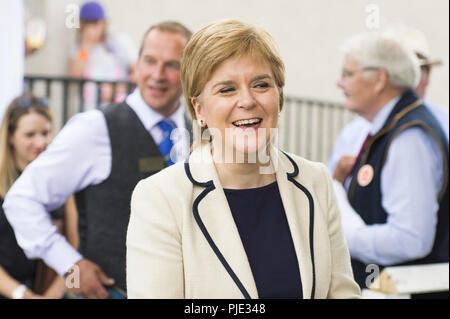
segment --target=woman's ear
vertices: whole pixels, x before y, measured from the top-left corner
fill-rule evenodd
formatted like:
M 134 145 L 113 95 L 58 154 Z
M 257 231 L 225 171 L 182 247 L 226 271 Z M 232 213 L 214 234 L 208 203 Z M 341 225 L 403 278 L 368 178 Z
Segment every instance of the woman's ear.
M 202 113 L 202 108 L 200 103 L 199 102 L 199 98 L 197 97 L 191 97 L 191 103 L 194 109 L 196 116 L 197 120 L 201 121 L 205 121 L 204 120 Z

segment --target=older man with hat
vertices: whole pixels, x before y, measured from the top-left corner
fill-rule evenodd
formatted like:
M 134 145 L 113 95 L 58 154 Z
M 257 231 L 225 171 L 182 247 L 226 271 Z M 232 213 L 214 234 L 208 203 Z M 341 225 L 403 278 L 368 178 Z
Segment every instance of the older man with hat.
M 448 142 L 449 139 L 449 113 L 448 108 L 434 103 L 425 96 L 430 83 L 431 71 L 434 66 L 442 65 L 442 60 L 431 57 L 429 48 L 424 34 L 417 30 L 403 25 L 389 28 L 386 33 L 388 33 L 402 41 L 417 57 L 420 68 L 420 78 L 418 83 L 414 89 L 415 93 L 421 98 L 425 105 L 437 119 L 446 136 Z M 369 131 L 369 123 L 362 117 L 358 116 L 344 127 L 339 133 L 328 161 L 328 166 L 335 179 L 344 184 L 343 178 L 348 175 L 348 171 L 354 164 L 358 151 L 363 143 L 365 137 Z
M 404 264 L 425 264 L 449 261 L 448 176 L 448 141 L 438 121 L 414 91 L 419 78 L 419 65 L 412 52 L 397 39 L 387 34 L 369 33 L 350 38 L 344 46 L 344 59 L 342 77 L 337 83 L 346 96 L 345 107 L 365 119 L 368 124 L 368 134 L 352 166 L 342 180 L 344 186 L 336 180 L 335 185 L 342 217 L 344 232 L 351 255 L 355 278 L 362 288 L 370 285 L 367 281 L 373 268 L 366 266 L 373 264 L 383 267 Z

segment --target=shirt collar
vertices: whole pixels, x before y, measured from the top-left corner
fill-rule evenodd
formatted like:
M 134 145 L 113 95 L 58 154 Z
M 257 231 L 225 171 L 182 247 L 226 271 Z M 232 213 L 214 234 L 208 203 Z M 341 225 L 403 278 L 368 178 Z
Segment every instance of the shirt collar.
M 143 99 L 138 88 L 136 88 L 126 99 L 126 103 L 133 109 L 143 124 L 147 131 L 149 131 L 156 126 L 159 122 L 165 118 L 164 116 L 157 112 L 148 105 Z M 184 109 L 184 105 L 180 98 L 180 105 L 176 111 L 168 118 L 174 121 L 178 128 L 185 128 Z
M 394 107 L 400 99 L 401 96 L 399 95 L 388 102 L 376 115 L 371 124 L 370 134 L 373 136 L 381 129 L 392 111 Z

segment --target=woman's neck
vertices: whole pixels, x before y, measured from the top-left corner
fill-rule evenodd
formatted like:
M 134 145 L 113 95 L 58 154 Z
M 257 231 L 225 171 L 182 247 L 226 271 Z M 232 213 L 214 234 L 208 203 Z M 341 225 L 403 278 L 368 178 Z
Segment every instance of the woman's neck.
M 18 171 L 23 172 L 29 163 L 25 161 L 21 160 L 16 157 L 14 163 L 15 161 L 15 165 Z
M 259 163 L 236 163 L 216 162 L 215 160 L 214 164 L 216 168 L 222 187 L 229 189 L 245 189 L 261 187 L 273 183 L 276 179 L 275 174 L 264 174 L 264 166 Z

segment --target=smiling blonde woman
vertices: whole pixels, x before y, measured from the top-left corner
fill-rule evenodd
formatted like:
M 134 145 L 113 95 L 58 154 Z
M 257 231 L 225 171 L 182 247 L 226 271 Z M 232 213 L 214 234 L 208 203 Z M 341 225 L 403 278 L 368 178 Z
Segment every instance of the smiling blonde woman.
M 271 132 L 277 129 L 279 113 L 283 105 L 284 66 L 274 40 L 268 32 L 258 27 L 235 20 L 226 20 L 209 24 L 194 34 L 184 51 L 181 74 L 185 99 L 198 131 L 204 133 L 195 137 L 193 151 L 186 162 L 176 164 L 140 182 L 135 188 L 131 203 L 131 214 L 127 237 L 127 287 L 129 298 L 358 298 L 360 291 L 353 279 L 348 250 L 345 243 L 330 177 L 325 166 L 281 151 L 274 144 Z

